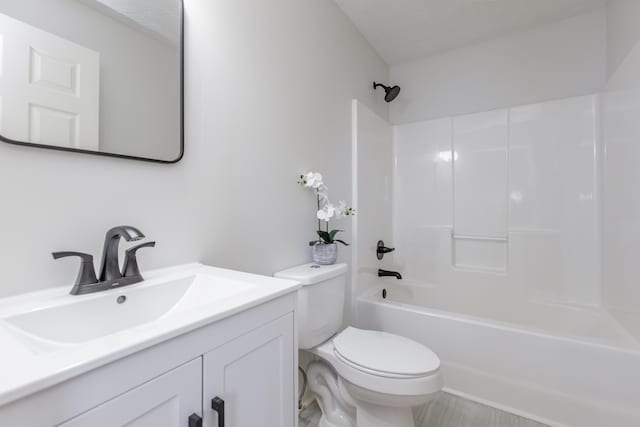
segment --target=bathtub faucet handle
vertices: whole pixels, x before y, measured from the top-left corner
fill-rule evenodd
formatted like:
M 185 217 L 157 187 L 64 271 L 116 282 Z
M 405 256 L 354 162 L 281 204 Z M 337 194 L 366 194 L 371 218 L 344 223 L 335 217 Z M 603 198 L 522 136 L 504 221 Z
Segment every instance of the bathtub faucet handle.
M 390 248 L 385 246 L 384 241 L 380 240 L 379 240 L 377 244 L 377 248 L 376 252 L 377 258 L 378 260 L 382 260 L 385 254 L 395 251 L 395 248 Z

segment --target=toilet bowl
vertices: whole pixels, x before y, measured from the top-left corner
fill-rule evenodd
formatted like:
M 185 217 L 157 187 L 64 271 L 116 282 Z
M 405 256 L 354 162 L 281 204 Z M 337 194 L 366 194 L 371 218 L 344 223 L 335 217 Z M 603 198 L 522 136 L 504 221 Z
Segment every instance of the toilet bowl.
M 412 409 L 427 403 L 440 391 L 443 385 L 439 357 L 425 346 L 407 338 L 385 332 L 364 330 L 349 326 L 339 333 L 344 305 L 346 265 L 321 266 L 313 264 L 307 264 L 276 273 L 276 277 L 300 281 L 303 285 L 298 296 L 298 313 L 299 348 L 312 354 L 316 359 L 305 368 L 310 390 L 314 392 L 322 413 L 319 427 L 415 427 Z
M 435 354 L 420 344 L 399 336 L 382 332 L 362 330 L 350 327 L 331 339 L 308 351 L 319 358 L 307 368 L 310 389 L 315 393 L 323 414 L 323 427 L 414 427 L 412 408 L 427 404 L 443 387 L 439 360 Z

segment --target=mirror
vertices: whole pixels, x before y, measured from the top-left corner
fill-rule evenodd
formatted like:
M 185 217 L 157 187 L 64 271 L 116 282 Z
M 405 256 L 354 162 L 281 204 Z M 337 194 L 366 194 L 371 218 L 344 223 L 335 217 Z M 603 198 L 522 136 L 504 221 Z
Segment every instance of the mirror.
M 182 0 L 0 0 L 0 141 L 42 148 L 73 151 L 174 164 L 181 159 L 183 152 L 183 121 Z

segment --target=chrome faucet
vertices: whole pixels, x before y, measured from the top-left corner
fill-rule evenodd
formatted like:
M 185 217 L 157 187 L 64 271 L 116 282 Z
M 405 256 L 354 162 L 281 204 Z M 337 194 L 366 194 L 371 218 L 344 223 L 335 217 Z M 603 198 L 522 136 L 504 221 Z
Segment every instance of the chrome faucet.
M 145 237 L 143 233 L 135 227 L 127 226 L 117 226 L 106 232 L 99 279 L 96 275 L 92 255 L 76 252 L 56 252 L 52 254 L 55 259 L 72 256 L 80 257 L 82 261 L 79 273 L 75 284 L 70 293 L 74 295 L 82 295 L 134 284 L 143 281 L 137 261 L 136 253 L 138 249 L 155 246 L 155 242 L 147 242 L 131 248 L 126 251 L 126 256 L 122 272 L 119 266 L 118 250 L 120 241 L 123 237 L 127 241 L 138 241 Z

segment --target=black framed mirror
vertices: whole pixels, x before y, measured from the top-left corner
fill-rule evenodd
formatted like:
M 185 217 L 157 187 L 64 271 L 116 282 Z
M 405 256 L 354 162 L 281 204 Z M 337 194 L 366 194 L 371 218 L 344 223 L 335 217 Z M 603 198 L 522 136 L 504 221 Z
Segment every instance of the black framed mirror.
M 163 163 L 177 163 L 184 154 L 184 19 L 183 0 L 0 0 L 0 141 L 30 147 L 67 151 Z

